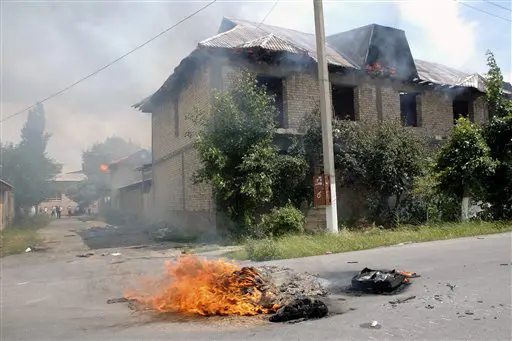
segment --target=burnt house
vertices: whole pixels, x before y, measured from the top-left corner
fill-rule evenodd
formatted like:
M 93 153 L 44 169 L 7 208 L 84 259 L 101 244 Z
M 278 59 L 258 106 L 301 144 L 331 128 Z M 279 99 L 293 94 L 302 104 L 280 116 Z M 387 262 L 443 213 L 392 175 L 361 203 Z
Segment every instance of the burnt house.
M 240 70 L 246 68 L 258 75 L 258 82 L 266 87 L 275 97 L 280 113 L 278 134 L 297 134 L 304 115 L 318 108 L 319 90 L 317 75 L 315 35 L 288 29 L 241 20 L 224 18 L 216 35 L 204 40 L 175 68 L 174 72 L 154 94 L 133 106 L 139 110 L 152 114 L 152 135 L 153 201 L 152 218 L 167 221 L 201 231 L 213 231 L 216 224 L 215 205 L 210 188 L 206 185 L 193 183 L 191 177 L 200 164 L 191 139 L 185 132 L 193 132 L 195 128 L 185 117 L 194 107 L 211 105 L 213 89 L 226 90 Z M 457 117 L 466 116 L 475 122 L 482 123 L 489 119 L 485 103 L 485 83 L 480 75 L 467 73 L 442 65 L 413 58 L 405 32 L 394 28 L 372 24 L 327 37 L 326 51 L 332 95 L 333 116 L 344 119 L 376 121 L 399 120 L 419 134 L 441 140 L 449 134 Z

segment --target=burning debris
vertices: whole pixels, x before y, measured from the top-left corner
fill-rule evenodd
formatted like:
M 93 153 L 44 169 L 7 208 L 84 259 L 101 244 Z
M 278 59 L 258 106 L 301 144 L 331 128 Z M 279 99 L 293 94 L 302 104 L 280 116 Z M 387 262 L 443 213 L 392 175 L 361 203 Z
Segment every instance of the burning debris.
M 406 272 L 399 272 L 395 270 L 374 270 L 367 268 L 365 268 L 352 279 L 352 288 L 353 290 L 377 293 L 392 293 L 397 291 L 405 285 L 410 283 L 409 279 L 419 277 L 416 273 Z
M 176 313 L 184 315 L 217 316 L 239 315 L 244 316 L 251 316 L 263 314 L 274 314 L 270 320 L 276 322 L 282 322 L 296 319 L 317 318 L 327 315 L 327 306 L 321 301 L 307 297 L 327 295 L 325 289 L 308 274 L 290 274 L 287 269 L 272 267 L 263 267 L 259 269 L 252 267 L 240 267 L 236 264 L 221 260 L 203 260 L 191 255 L 184 255 L 174 262 L 166 262 L 165 267 L 166 272 L 164 278 L 160 280 L 147 282 L 147 290 L 125 294 L 125 300 L 134 300 L 139 304 L 161 313 Z M 281 283 L 276 283 L 273 277 L 277 278 Z M 287 273 L 280 277 L 279 273 Z

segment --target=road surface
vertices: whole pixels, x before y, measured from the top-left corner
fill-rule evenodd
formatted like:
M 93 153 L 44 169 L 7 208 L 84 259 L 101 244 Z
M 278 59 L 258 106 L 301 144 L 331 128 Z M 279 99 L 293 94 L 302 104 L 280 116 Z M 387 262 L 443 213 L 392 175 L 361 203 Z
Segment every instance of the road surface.
M 363 267 L 378 268 L 396 268 L 421 274 L 401 297 L 416 295 L 415 299 L 394 307 L 388 302 L 396 297 L 382 296 L 342 296 L 343 313 L 322 319 L 292 324 L 273 324 L 257 318 L 226 318 L 183 320 L 177 319 L 157 320 L 147 314 L 134 313 L 124 304 L 106 304 L 107 299 L 122 296 L 124 290 L 141 273 L 160 273 L 164 260 L 172 255 L 173 251 L 131 249 L 121 246 L 117 249 L 97 249 L 91 257 L 78 259 L 77 254 L 89 250 L 79 235 L 84 236 L 85 224 L 74 220 L 63 220 L 54 223 L 43 231 L 48 238 L 54 238 L 50 250 L 6 257 L 2 259 L 1 290 L 1 341 L 28 340 L 217 340 L 483 340 L 511 340 L 511 233 L 399 246 L 347 253 L 271 262 L 270 263 L 318 274 L 329 281 L 334 291 L 348 284 L 352 275 Z M 381 328 L 369 329 L 363 326 L 377 320 Z M 111 256 L 116 251 L 121 252 L 120 256 Z

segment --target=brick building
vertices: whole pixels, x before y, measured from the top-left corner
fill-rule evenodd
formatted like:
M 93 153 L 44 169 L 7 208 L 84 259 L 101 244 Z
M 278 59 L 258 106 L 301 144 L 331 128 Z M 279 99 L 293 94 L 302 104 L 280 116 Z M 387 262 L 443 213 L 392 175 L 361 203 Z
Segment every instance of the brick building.
M 109 165 L 111 190 L 110 201 L 111 208 L 119 212 L 124 216 L 132 220 L 142 220 L 149 210 L 151 182 L 152 181 L 150 172 L 145 165 L 151 162 L 151 152 L 145 149 L 142 149 L 124 158 L 113 162 Z
M 223 19 L 218 34 L 199 43 L 197 48 L 181 62 L 157 92 L 133 106 L 152 115 L 153 217 L 157 220 L 170 221 L 180 226 L 201 230 L 210 230 L 217 224 L 211 189 L 206 185 L 194 185 L 190 177 L 198 167 L 198 159 L 190 137 L 184 133 L 194 131 L 195 126 L 185 117 L 197 107 L 205 107 L 211 103 L 211 89 L 228 89 L 231 80 L 242 67 L 257 73 L 259 80 L 275 95 L 281 116 L 279 133 L 295 134 L 304 116 L 318 107 L 319 95 L 316 60 L 316 44 L 314 35 L 283 28 L 234 19 Z M 332 87 L 333 112 L 335 116 L 355 120 L 370 120 L 377 121 L 397 119 L 421 134 L 439 140 L 448 136 L 454 124 L 454 118 L 463 115 L 480 124 L 488 119 L 484 98 L 484 80 L 479 74 L 468 74 L 439 64 L 413 59 L 404 31 L 373 24 L 327 37 L 326 50 Z M 392 75 L 378 78 L 375 70 Z

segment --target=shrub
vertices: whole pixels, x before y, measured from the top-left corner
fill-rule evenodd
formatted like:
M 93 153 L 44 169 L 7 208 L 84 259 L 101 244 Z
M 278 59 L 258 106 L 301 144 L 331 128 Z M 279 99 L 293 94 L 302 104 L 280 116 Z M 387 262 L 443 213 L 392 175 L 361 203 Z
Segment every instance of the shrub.
M 275 259 L 279 259 L 279 255 L 278 244 L 274 239 L 266 237 L 268 238 L 258 240 L 254 239 L 250 239 L 246 241 L 245 248 L 247 252 L 248 259 L 259 261 L 266 261 Z
M 268 236 L 281 236 L 286 234 L 303 233 L 305 224 L 305 218 L 304 214 L 290 203 L 287 203 L 284 207 L 272 209 L 270 212 L 262 215 L 261 220 L 258 226 L 258 229 Z

